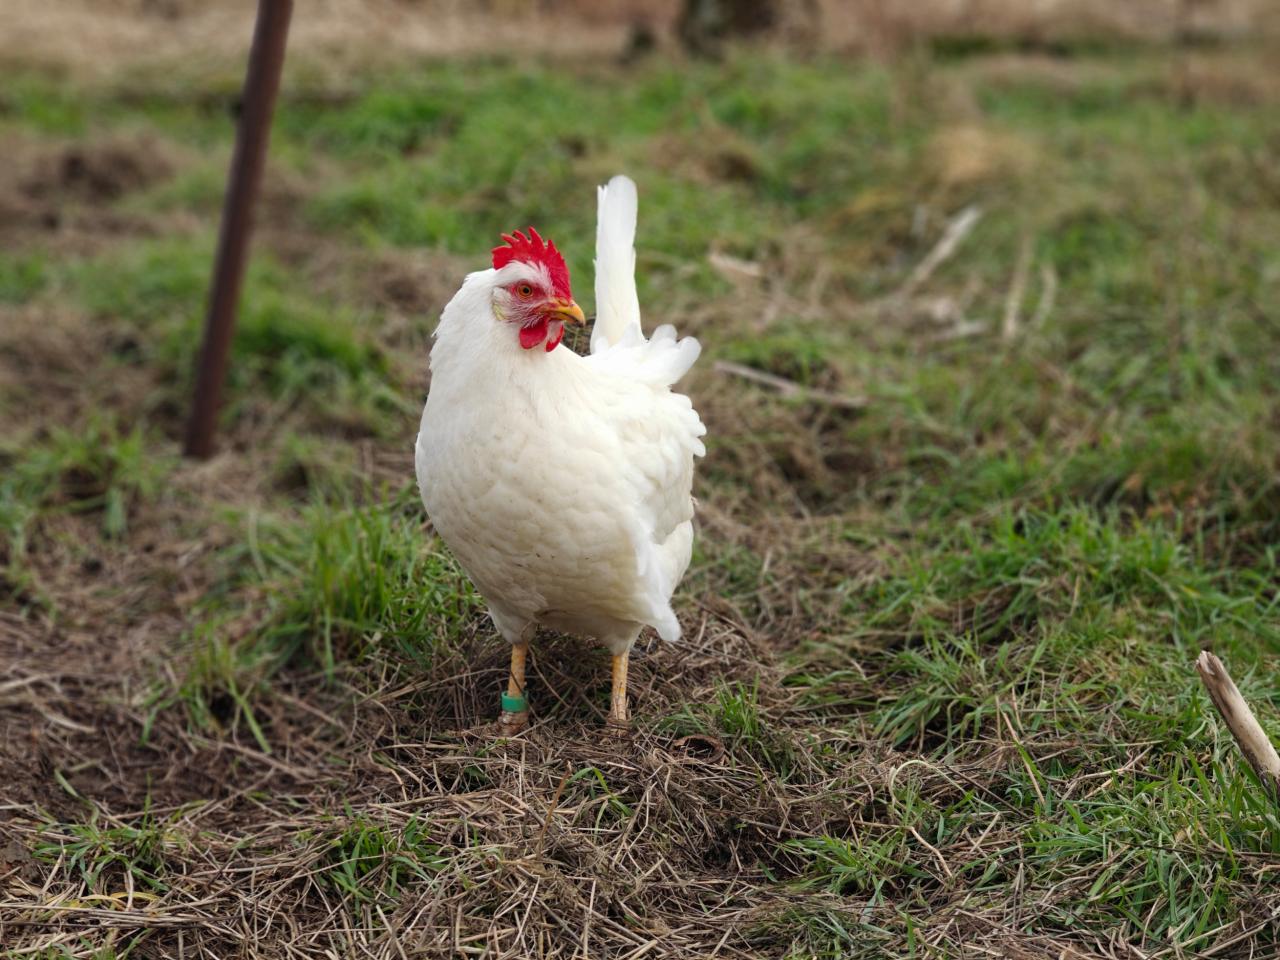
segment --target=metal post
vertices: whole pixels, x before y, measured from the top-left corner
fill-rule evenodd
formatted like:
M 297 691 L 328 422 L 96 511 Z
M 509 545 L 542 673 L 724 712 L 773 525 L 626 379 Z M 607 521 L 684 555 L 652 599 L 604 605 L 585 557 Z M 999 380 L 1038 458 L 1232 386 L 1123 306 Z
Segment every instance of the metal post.
M 222 214 L 203 342 L 197 364 L 197 383 L 184 451 L 188 456 L 207 458 L 213 453 L 215 429 L 235 323 L 236 309 L 244 278 L 254 208 L 264 168 L 275 101 L 279 89 L 293 0 L 260 0 L 242 98 L 241 113 Z

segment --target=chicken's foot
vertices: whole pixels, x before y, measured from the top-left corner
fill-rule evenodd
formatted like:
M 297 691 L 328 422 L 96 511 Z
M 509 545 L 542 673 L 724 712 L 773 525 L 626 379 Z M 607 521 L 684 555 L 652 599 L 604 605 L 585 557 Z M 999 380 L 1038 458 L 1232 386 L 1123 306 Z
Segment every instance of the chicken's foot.
M 525 670 L 528 647 L 527 643 L 512 643 L 510 670 L 507 691 L 502 698 L 502 711 L 499 721 L 500 732 L 505 736 L 515 735 L 525 728 L 528 721 L 528 706 L 525 694 Z

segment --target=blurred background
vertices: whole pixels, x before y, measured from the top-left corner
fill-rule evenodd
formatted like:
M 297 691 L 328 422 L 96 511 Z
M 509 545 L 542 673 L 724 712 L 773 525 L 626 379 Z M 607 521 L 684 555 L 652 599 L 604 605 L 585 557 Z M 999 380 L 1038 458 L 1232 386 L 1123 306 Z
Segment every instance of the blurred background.
M 1280 534 L 1280 8 L 1263 0 L 669 0 L 299 3 L 295 12 L 214 458 L 196 463 L 180 456 L 255 5 L 187 0 L 3 0 L 0 79 L 0 946 L 35 957 L 341 956 L 1246 956 L 1276 944 L 1280 821 L 1200 692 L 1190 664 L 1202 647 L 1220 652 L 1269 731 L 1279 733 Z M 589 314 L 596 185 L 623 171 L 640 185 L 638 276 L 646 327 L 670 321 L 705 345 L 686 387 L 709 429 L 694 564 L 676 602 L 686 636 L 632 666 L 636 743 L 618 751 L 595 744 L 609 689 L 603 650 L 548 636 L 534 665 L 538 725 L 514 747 L 486 736 L 508 660 L 466 580 L 431 532 L 413 486 L 412 446 L 427 386 L 429 338 L 442 307 L 505 231 L 533 224 L 563 250 Z

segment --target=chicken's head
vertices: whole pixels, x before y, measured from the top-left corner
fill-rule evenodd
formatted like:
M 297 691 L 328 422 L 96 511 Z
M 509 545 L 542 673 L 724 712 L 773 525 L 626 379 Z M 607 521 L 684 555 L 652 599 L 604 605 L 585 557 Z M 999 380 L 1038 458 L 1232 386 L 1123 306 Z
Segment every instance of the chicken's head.
M 503 236 L 505 244 L 492 249 L 492 262 L 497 274 L 493 298 L 493 312 L 498 319 L 511 325 L 517 332 L 520 347 L 528 350 L 543 344 L 550 353 L 562 340 L 564 323 L 585 324 L 585 316 L 571 296 L 568 267 L 553 242 L 545 241 L 532 226 L 528 228 L 528 237 L 519 231 Z

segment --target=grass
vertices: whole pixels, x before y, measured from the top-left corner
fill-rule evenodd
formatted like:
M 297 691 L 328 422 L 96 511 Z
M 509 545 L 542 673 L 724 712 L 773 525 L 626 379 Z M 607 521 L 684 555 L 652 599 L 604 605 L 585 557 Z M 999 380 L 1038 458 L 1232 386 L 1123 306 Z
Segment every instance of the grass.
M 316 502 L 291 515 L 265 517 L 255 513 L 234 519 L 247 530 L 243 547 L 227 552 L 221 583 L 210 592 L 198 623 L 185 640 L 187 662 L 176 690 L 156 689 L 149 704 L 152 712 L 181 703 L 192 722 L 201 730 L 236 730 L 242 722 L 265 752 L 271 750 L 251 704 L 280 670 L 291 664 L 310 665 L 332 683 L 341 664 L 344 673 L 372 662 L 382 671 L 393 669 L 411 676 L 431 667 L 440 654 L 455 656 L 460 640 L 483 609 L 469 582 L 443 548 L 425 549 L 429 541 L 408 489 L 397 496 L 378 496 L 378 506 Z M 399 502 L 399 508 L 388 512 L 386 502 Z
M 183 841 L 149 814 L 144 814 L 137 824 L 102 825 L 94 815 L 86 822 L 65 825 L 51 824 L 34 851 L 38 858 L 50 861 L 62 861 L 70 872 L 79 874 L 94 897 L 117 898 L 125 895 L 116 891 L 134 886 L 149 892 L 142 899 L 153 899 L 152 895 L 163 892 L 168 888 L 161 878 L 165 871 L 166 850 L 177 848 Z
M 1275 102 L 1179 86 L 1173 52 L 1077 50 L 1051 64 L 964 48 L 879 64 L 743 50 L 721 64 L 424 64 L 351 75 L 340 97 L 295 90 L 277 115 L 271 175 L 291 192 L 269 215 L 246 284 L 218 460 L 200 467 L 175 460 L 202 312 L 229 124 L 215 103 L 226 85 L 145 97 L 17 75 L 0 126 L 48 151 L 142 131 L 186 159 L 169 176 L 99 205 L 150 228 L 65 249 L 37 230 L 0 262 L 0 311 L 68 325 L 74 347 L 102 358 L 71 384 L 53 340 L 0 338 L 0 378 L 43 364 L 72 402 L 3 440 L 4 615 L 39 642 L 14 650 L 15 708 L 66 735 L 40 754 L 78 799 L 34 776 L 19 833 L 35 857 L 6 946 L 52 933 L 51 957 L 177 953 L 171 930 L 114 914 L 111 938 L 71 914 L 30 922 L 55 896 L 115 911 L 122 883 L 155 898 L 148 909 L 193 917 L 183 949 L 231 950 L 227 932 L 247 910 L 263 951 L 513 955 L 627 954 L 807 957 L 955 956 L 976 948 L 1036 954 L 1246 955 L 1274 950 L 1280 819 L 1201 694 L 1190 665 L 1202 647 L 1222 654 L 1270 734 L 1280 738 L 1277 431 L 1280 336 Z M 697 332 L 708 356 L 687 387 L 709 427 L 696 558 L 677 601 L 686 637 L 632 664 L 636 742 L 600 743 L 608 660 L 586 643 L 540 642 L 529 673 L 536 728 L 509 744 L 485 734 L 507 666 L 482 605 L 416 505 L 411 458 L 433 315 L 503 230 L 533 222 L 566 252 L 581 300 L 589 300 L 594 184 L 622 168 L 641 183 L 640 286 L 646 314 Z M 921 283 L 910 280 L 962 208 L 982 211 L 974 231 Z M 720 358 L 787 378 L 818 393 L 785 398 L 710 368 Z M 21 651 L 49 647 L 62 659 L 44 666 Z M 856 410 L 823 402 L 831 394 L 866 398 Z M 1232 69 L 1266 58 L 1243 46 Z
M 0 260 L 0 303 L 21 303 L 31 299 L 43 289 L 47 282 L 47 267 L 42 257 L 36 256 L 6 257 Z
M 42 517 L 58 514 L 83 514 L 93 517 L 102 537 L 117 541 L 127 535 L 131 518 L 141 501 L 157 497 L 173 462 L 171 453 L 150 443 L 141 425 L 125 431 L 109 416 L 95 416 L 76 428 L 54 427 L 42 442 L 0 451 L 0 460 L 6 467 L 0 486 L 0 573 L 15 583 L 30 581 L 31 527 Z
M 324 866 L 318 876 L 340 893 L 359 901 L 369 898 L 376 892 L 384 899 L 394 899 L 404 885 L 417 882 L 431 882 L 432 876 L 448 866 L 448 861 L 440 856 L 438 845 L 431 843 L 426 825 L 411 816 L 403 828 L 397 829 L 356 818 L 331 841 L 324 855 Z
M 390 414 L 406 412 L 406 403 L 390 383 L 385 355 L 364 331 L 369 320 L 348 307 L 307 295 L 307 283 L 264 256 L 249 271 L 232 354 L 225 419 L 233 421 L 265 394 L 274 401 L 277 419 L 297 410 L 343 429 L 377 433 Z M 151 398 L 156 408 L 177 404 L 190 394 L 206 303 L 212 245 L 202 238 L 145 246 L 66 264 L 64 283 L 80 307 L 101 323 L 112 324 L 129 348 L 116 358 L 123 364 L 145 367 L 162 385 Z
M 453 560 L 439 547 L 430 552 L 424 549 L 425 535 L 419 512 L 411 506 L 413 493 L 409 488 L 396 498 L 401 507 L 389 513 L 384 506 L 338 508 L 320 503 L 304 511 L 299 524 L 261 525 L 250 534 L 251 577 L 271 606 L 269 638 L 289 648 L 309 643 L 308 653 L 331 674 L 337 661 L 360 660 L 374 652 L 374 647 L 385 646 L 422 665 L 430 661 L 433 649 L 457 639 L 459 629 L 478 611 L 478 598 Z

